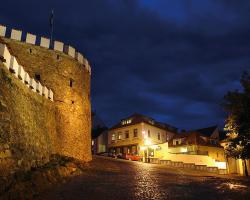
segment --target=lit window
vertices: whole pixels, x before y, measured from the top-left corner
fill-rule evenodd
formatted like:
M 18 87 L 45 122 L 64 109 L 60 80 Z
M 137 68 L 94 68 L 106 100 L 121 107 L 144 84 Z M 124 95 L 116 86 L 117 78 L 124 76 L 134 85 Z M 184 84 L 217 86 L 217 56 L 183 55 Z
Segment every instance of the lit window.
M 134 129 L 133 132 L 134 130 L 134 137 L 138 137 L 138 129 Z
M 133 121 L 130 119 L 126 120 L 124 120 L 120 123 L 123 125 L 129 124 Z
M 118 140 L 121 140 L 122 138 L 122 133 L 120 131 L 118 134 Z
M 112 141 L 116 140 L 115 139 L 115 133 L 113 133 L 112 136 Z

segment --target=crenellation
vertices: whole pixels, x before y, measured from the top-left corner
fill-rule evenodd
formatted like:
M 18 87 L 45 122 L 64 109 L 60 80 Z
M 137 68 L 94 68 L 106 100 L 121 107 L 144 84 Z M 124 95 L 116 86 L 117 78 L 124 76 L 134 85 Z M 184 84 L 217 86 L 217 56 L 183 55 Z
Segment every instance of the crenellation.
M 0 42 L 0 56 L 2 56 L 5 60 L 4 64 L 7 68 L 9 71 L 10 65 L 11 55 L 6 45 L 7 44 L 1 44 Z
M 33 90 L 31 91 L 36 91 L 36 81 L 32 78 L 30 78 L 29 87 Z
M 49 89 L 48 93 L 48 97 L 51 101 L 55 100 L 53 98 L 54 95 L 52 90 L 50 89 Z
M 74 58 L 75 58 L 75 48 L 73 48 L 73 47 L 69 45 L 65 45 L 64 48 L 64 52 L 70 56 Z
M 27 33 L 26 38 L 26 43 L 35 45 L 36 43 L 36 35 L 30 34 L 32 33 Z
M 62 52 L 63 52 L 64 47 L 64 43 L 63 43 L 59 41 L 54 41 L 54 50 L 56 50 Z
M 40 82 L 38 81 L 36 84 L 36 92 L 40 94 L 41 96 L 42 94 L 42 86 Z
M 6 26 L 0 25 L 0 36 L 5 37 L 6 33 Z
M 11 73 L 13 73 L 17 78 L 18 76 L 18 71 L 19 65 L 15 57 L 13 56 L 11 56 L 10 63 L 10 68 L 9 69 Z
M 50 39 L 43 37 L 41 37 L 40 44 L 40 46 L 47 48 L 49 48 L 50 44 Z
M 41 95 L 45 94 L 43 95 L 47 98 L 49 97 L 48 92 L 48 88 L 47 90 L 46 86 L 43 94 L 43 87 L 40 82 L 36 82 L 34 79 L 30 78 L 29 74 L 26 72 L 25 71 L 22 65 L 19 65 L 16 59 L 16 57 L 12 56 L 9 52 L 7 45 L 5 44 L 0 43 L 0 56 L 2 56 L 5 60 L 4 65 L 7 66 L 8 70 L 12 73 L 19 79 L 35 92 L 39 93 Z M 53 93 L 51 90 L 50 94 L 50 98 L 53 102 Z
M 28 73 L 27 72 L 23 73 L 25 74 L 24 77 L 24 83 L 28 85 L 29 85 L 30 79 L 30 77 Z
M 46 86 L 43 86 L 42 89 L 42 95 L 46 97 L 47 99 L 48 97 L 48 90 Z
M 25 72 L 23 68 L 23 66 L 19 65 L 18 70 L 18 78 L 24 82 L 25 76 Z
M 12 29 L 11 32 L 11 39 L 12 39 L 16 40 L 21 41 L 22 33 L 22 31 L 14 29 Z
M 81 53 L 77 52 L 74 47 L 73 47 L 69 45 L 64 45 L 64 43 L 59 41 L 54 41 L 53 50 L 63 52 L 68 55 L 75 59 L 81 64 L 83 64 L 87 69 L 86 65 L 87 67 L 86 61 L 88 64 L 88 62 Z M 21 30 L 11 29 L 11 37 L 9 38 L 19 41 L 23 40 L 22 39 L 22 32 Z M 27 32 L 25 41 L 27 44 L 31 44 L 36 45 L 37 43 L 37 36 L 33 34 Z M 50 47 L 50 39 L 49 39 L 45 37 L 40 37 L 40 46 L 49 49 Z M 6 26 L 0 25 L 0 36 L 5 37 L 6 37 L 6 30 L 7 30 Z M 91 70 L 89 66 L 88 68 L 88 72 L 91 73 Z M 7 62 L 7 68 L 9 66 Z
M 77 59 L 79 63 L 83 64 L 83 59 L 84 59 L 82 54 L 78 52 L 76 52 L 76 59 Z

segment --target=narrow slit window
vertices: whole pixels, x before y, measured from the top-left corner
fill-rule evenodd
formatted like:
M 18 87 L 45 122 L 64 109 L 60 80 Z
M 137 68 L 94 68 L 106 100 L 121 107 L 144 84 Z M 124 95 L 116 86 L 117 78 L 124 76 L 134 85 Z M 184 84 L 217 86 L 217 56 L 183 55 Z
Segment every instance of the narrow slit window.
M 40 81 L 41 79 L 41 78 L 40 74 L 35 74 L 35 80 Z
M 32 53 L 32 49 L 31 48 L 29 49 L 30 55 Z
M 73 85 L 74 80 L 72 79 L 70 79 L 70 86 L 72 89 Z

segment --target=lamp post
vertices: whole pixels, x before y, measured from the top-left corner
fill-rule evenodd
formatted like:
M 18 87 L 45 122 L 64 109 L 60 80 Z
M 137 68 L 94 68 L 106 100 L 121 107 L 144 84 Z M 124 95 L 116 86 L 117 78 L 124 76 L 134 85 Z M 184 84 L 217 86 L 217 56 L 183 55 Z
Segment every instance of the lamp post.
M 146 157 L 144 152 L 145 159 L 145 162 L 149 163 L 149 147 L 152 143 L 150 139 L 148 138 L 146 138 L 144 142 L 144 144 L 146 147 Z

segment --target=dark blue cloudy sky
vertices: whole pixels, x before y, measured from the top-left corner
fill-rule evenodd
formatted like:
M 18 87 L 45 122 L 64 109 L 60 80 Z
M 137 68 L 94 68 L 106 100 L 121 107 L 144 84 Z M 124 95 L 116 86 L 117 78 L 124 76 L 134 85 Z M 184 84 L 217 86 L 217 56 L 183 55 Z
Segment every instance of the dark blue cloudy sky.
M 122 118 L 136 112 L 148 115 L 160 121 L 174 125 L 181 129 L 189 129 L 198 128 L 215 124 L 223 125 L 224 113 L 220 106 L 223 96 L 227 90 L 233 90 L 239 88 L 239 79 L 242 71 L 249 69 L 250 53 L 250 0 L 237 1 L 233 0 L 90 0 L 53 1 L 49 0 L 37 1 L 31 0 L 15 1 L 6 1 L 1 4 L 0 23 L 11 27 L 20 29 L 40 35 L 48 36 L 49 30 L 48 19 L 51 8 L 55 9 L 55 38 L 73 45 L 89 59 L 92 66 L 92 100 L 93 108 L 109 127 Z

